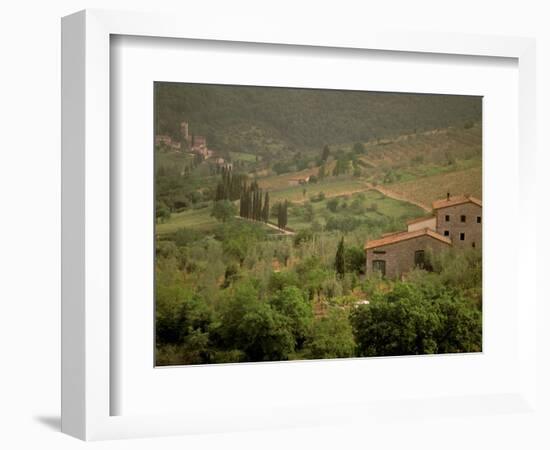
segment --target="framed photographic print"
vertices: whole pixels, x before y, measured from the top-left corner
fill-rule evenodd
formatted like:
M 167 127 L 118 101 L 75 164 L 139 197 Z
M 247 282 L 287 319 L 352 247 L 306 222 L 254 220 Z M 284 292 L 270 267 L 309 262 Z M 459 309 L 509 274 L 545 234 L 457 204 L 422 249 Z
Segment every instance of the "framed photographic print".
M 155 314 L 155 365 L 205 364 L 473 352 L 482 351 L 482 97 L 474 96 L 418 94 L 156 82 L 154 86 L 155 136 Z
M 517 290 L 518 285 L 535 287 L 532 188 L 534 117 L 534 44 L 530 39 L 347 31 L 331 38 L 321 31 L 283 33 L 267 28 L 221 28 L 211 31 L 162 15 L 87 11 L 63 18 L 63 430 L 84 440 L 384 421 L 440 416 L 490 416 L 506 410 L 518 415 L 533 413 L 535 393 L 536 294 Z M 520 243 L 510 236 L 526 236 Z

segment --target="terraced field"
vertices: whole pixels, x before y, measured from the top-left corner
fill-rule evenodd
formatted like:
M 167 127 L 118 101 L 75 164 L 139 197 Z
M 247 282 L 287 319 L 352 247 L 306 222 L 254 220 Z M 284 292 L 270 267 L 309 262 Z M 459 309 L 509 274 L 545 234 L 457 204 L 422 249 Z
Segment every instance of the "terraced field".
M 417 178 L 451 172 L 480 166 L 482 153 L 481 125 L 477 124 L 470 128 L 451 128 L 434 130 L 417 134 L 401 136 L 392 140 L 387 139 L 365 144 L 367 154 L 360 157 L 360 163 L 364 168 L 364 173 L 369 181 L 379 183 L 388 183 L 388 174 L 392 178 L 390 182 L 402 182 L 412 180 Z
M 335 178 L 331 177 L 322 182 L 303 185 L 291 186 L 284 188 L 270 191 L 270 196 L 273 201 L 286 200 L 297 203 L 302 203 L 318 195 L 322 192 L 326 198 L 345 195 L 350 195 L 359 192 L 363 192 L 369 189 L 370 185 L 363 180 L 356 178 L 349 177 Z M 264 186 L 262 180 L 260 180 L 260 187 Z
M 410 181 L 400 182 L 386 185 L 385 187 L 401 196 L 426 205 L 430 205 L 435 200 L 440 199 L 445 197 L 448 191 L 453 195 L 468 194 L 476 197 L 482 200 L 482 168 L 480 166 L 462 170 L 423 177 Z
M 366 144 L 367 156 L 363 157 L 364 161 L 375 167 L 400 165 L 404 166 L 420 162 L 441 164 L 445 164 L 450 159 L 470 159 L 481 155 L 481 127 L 479 123 L 469 128 L 451 128 L 432 130 L 424 133 L 404 135 L 392 140 L 383 140 L 372 142 Z
M 422 209 L 410 203 L 390 198 L 375 190 L 369 190 L 364 192 L 347 195 L 337 196 L 339 201 L 336 207 L 331 210 L 328 206 L 329 199 L 311 203 L 312 211 L 311 217 L 308 218 L 302 205 L 294 205 L 291 209 L 289 215 L 289 226 L 295 230 L 309 229 L 314 221 L 324 227 L 332 219 L 341 220 L 347 218 L 357 220 L 374 222 L 387 221 L 392 221 L 401 228 L 405 229 L 407 220 L 426 215 Z

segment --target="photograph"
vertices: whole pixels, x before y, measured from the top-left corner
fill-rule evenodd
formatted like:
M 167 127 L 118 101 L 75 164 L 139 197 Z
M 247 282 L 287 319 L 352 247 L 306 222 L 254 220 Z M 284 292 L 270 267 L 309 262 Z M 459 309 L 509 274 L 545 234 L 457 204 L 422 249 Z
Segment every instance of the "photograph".
M 154 263 L 155 366 L 170 366 L 310 360 L 482 352 L 482 96 L 206 84 L 156 81 L 154 85 Z

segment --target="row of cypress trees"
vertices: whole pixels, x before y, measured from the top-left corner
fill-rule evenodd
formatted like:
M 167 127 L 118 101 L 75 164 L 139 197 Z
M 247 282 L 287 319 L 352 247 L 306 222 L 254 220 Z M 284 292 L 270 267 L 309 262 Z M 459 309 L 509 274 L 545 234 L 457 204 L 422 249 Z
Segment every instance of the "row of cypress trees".
M 247 180 L 247 176 L 244 174 L 234 174 L 231 167 L 222 167 L 221 172 L 221 179 L 218 183 L 216 189 L 215 200 L 228 200 L 233 201 L 239 199 L 246 188 Z
M 264 193 L 255 179 L 249 186 L 246 174 L 234 174 L 229 166 L 221 168 L 221 179 L 218 183 L 216 190 L 215 201 L 224 200 L 233 201 L 239 199 L 240 201 L 239 215 L 244 218 L 259 221 L 268 222 L 270 214 L 270 202 L 269 191 Z M 276 204 L 277 218 L 278 227 L 282 229 L 286 229 L 288 218 L 288 201 L 286 201 Z
M 277 204 L 277 209 L 278 227 L 282 229 L 286 229 L 287 224 L 288 220 L 288 201 L 285 200 L 285 201 Z
M 270 213 L 269 194 L 267 191 L 264 196 L 256 181 L 253 181 L 249 187 L 245 182 L 241 192 L 240 201 L 240 211 L 239 213 L 241 217 L 253 220 L 268 222 Z

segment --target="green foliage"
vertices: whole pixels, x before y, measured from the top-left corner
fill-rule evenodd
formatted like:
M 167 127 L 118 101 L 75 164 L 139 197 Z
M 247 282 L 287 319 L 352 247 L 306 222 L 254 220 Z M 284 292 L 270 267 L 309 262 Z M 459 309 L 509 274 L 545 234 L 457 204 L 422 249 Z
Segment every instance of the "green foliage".
M 156 336 L 157 344 L 184 344 L 180 349 L 179 359 L 185 364 L 196 364 L 208 362 L 208 346 L 209 328 L 212 321 L 212 312 L 201 298 L 193 294 L 188 290 L 174 286 L 167 287 L 160 284 L 157 288 L 156 307 Z
M 345 251 L 344 244 L 344 237 L 342 237 L 338 245 L 335 258 L 335 269 L 336 273 L 340 276 L 344 275 L 346 271 Z
M 350 169 L 350 162 L 347 156 L 343 156 L 339 158 L 338 158 L 332 175 L 337 176 L 344 175 L 348 173 Z
M 282 229 L 286 229 L 288 221 L 288 203 L 286 200 L 283 202 L 279 203 L 276 205 L 277 217 L 277 223 L 278 227 Z
M 292 332 L 294 323 L 290 319 L 273 308 L 269 304 L 259 298 L 259 291 L 253 283 L 245 282 L 237 286 L 227 302 L 221 316 L 220 324 L 215 331 L 221 345 L 228 350 L 241 350 L 244 354 L 247 361 L 262 361 L 287 360 L 295 348 L 295 340 Z
M 363 273 L 365 272 L 366 257 L 364 249 L 362 247 L 354 246 L 345 246 L 345 268 L 346 272 Z
M 328 159 L 330 155 L 330 149 L 328 145 L 323 146 L 323 150 L 321 156 L 321 160 L 325 163 Z
M 339 198 L 337 197 L 333 197 L 326 202 L 326 207 L 333 213 L 337 211 L 339 203 Z
M 313 196 L 310 197 L 310 201 L 313 202 L 320 202 L 324 200 L 325 199 L 325 195 L 324 192 L 320 191 L 317 195 Z
M 302 292 L 298 287 L 292 286 L 287 286 L 277 292 L 272 298 L 270 302 L 274 309 L 289 319 L 291 328 L 296 342 L 299 347 L 310 331 L 313 321 L 313 312 L 311 302 L 305 298 Z
M 199 240 L 204 235 L 196 230 L 189 228 L 180 228 L 172 236 L 173 240 L 178 247 L 184 247 L 190 244 Z
M 360 142 L 356 142 L 353 146 L 353 152 L 356 154 L 365 154 L 366 152 L 366 148 L 364 144 Z
M 225 222 L 233 217 L 237 214 L 237 210 L 235 205 L 231 201 L 227 200 L 219 200 L 214 202 L 211 214 L 214 217 L 218 220 Z
M 294 244 L 297 248 L 298 247 L 303 243 L 311 241 L 313 238 L 313 232 L 307 229 L 303 229 L 298 231 L 294 237 Z
M 303 212 L 303 217 L 306 222 L 312 222 L 314 219 L 315 213 L 313 207 L 313 205 L 309 202 L 304 205 Z
M 273 272 L 270 277 L 269 282 L 268 288 L 269 292 L 276 292 L 281 290 L 287 286 L 291 286 L 298 287 L 300 283 L 298 275 L 295 271 L 284 271 L 280 272 Z
M 162 202 L 157 202 L 155 210 L 156 218 L 158 221 L 163 222 L 169 219 L 170 217 L 170 210 L 167 205 L 163 202 L 161 201 Z
M 351 357 L 355 355 L 355 342 L 352 328 L 348 319 L 346 312 L 341 309 L 332 308 L 327 315 L 315 321 L 311 333 L 304 346 L 307 357 L 313 359 L 340 358 Z
M 157 134 L 167 134 L 179 140 L 179 124 L 183 117 L 188 120 L 194 133 L 206 136 L 212 148 L 248 149 L 253 152 L 261 152 L 261 156 L 270 152 L 267 142 L 279 141 L 286 147 L 299 146 L 319 148 L 327 143 L 364 142 L 371 138 L 397 135 L 409 132 L 413 129 L 431 129 L 463 124 L 467 120 L 479 119 L 481 112 L 481 103 L 478 98 L 465 96 L 395 94 L 368 92 L 211 85 L 204 85 L 188 83 L 155 83 L 155 95 L 157 115 Z
M 410 283 L 398 282 L 389 293 L 376 293 L 369 305 L 361 305 L 352 313 L 351 320 L 358 346 L 360 356 L 391 356 L 409 354 L 416 354 L 481 351 L 481 315 L 478 309 L 470 302 L 443 289 L 439 289 L 435 298 L 433 288 L 431 291 Z

